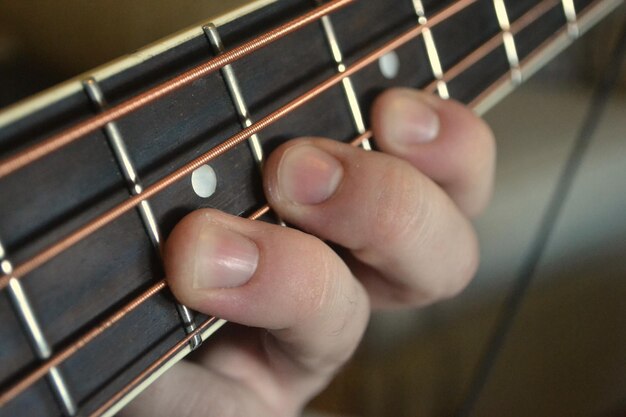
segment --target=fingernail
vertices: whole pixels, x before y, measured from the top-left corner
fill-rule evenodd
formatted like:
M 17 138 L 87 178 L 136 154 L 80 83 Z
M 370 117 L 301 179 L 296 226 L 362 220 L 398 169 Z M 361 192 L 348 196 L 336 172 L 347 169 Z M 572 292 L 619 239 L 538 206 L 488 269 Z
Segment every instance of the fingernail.
M 278 185 L 280 193 L 287 199 L 297 204 L 306 205 L 312 205 L 321 203 L 329 198 L 337 189 L 343 177 L 343 169 L 341 164 L 336 158 L 312 145 L 305 144 L 290 148 L 284 153 L 278 169 Z
M 193 284 L 193 289 L 207 289 L 237 287 L 242 285 L 249 281 L 257 267 L 259 256 L 259 250 L 254 242 L 238 233 L 214 224 L 207 224 L 202 226 L 198 233 L 195 250 Z
M 438 135 L 440 127 L 440 123 L 439 118 L 436 112 L 426 100 L 415 93 L 405 92 L 398 92 L 392 100 L 390 104 L 383 109 L 383 133 L 386 139 L 401 145 L 408 145 L 426 143 L 433 141 Z

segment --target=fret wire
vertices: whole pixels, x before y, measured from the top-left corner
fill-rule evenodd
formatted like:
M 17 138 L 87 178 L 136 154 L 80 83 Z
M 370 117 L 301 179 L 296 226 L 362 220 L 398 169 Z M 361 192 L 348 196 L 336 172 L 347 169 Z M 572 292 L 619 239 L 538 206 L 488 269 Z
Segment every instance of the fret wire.
M 97 412 L 92 415 L 96 416 L 94 415 L 100 415 L 108 409 L 113 403 L 109 402 L 108 402 L 106 407 L 102 406 L 104 407 L 99 408 Z M 165 360 L 169 360 L 174 355 L 166 353 L 161 359 L 162 364 Z M 472 106 L 479 106 L 481 101 L 481 100 L 477 99 L 472 102 Z M 527 58 L 521 65 L 525 66 L 528 60 Z M 201 324 L 201 328 L 210 323 L 204 322 L 206 323 Z M 118 396 L 116 401 L 122 398 L 122 396 Z M 124 391 L 129 393 L 130 388 Z M 184 342 L 180 347 L 184 346 Z M 551 38 L 548 40 L 552 40 L 552 36 Z M 483 99 L 485 98 L 484 96 Z
M 105 125 L 103 130 L 118 163 L 120 169 L 126 181 L 129 192 L 134 196 L 139 196 L 143 191 L 143 186 L 121 133 L 115 122 L 110 122 Z M 149 237 L 162 264 L 162 235 L 150 204 L 146 198 L 136 207 L 139 213 L 145 230 Z M 105 111 L 108 107 L 106 99 L 96 80 L 91 77 L 82 82 L 84 90 L 92 104 L 99 112 Z M 193 312 L 187 307 L 176 301 L 175 305 L 182 323 L 184 331 L 188 334 L 194 331 L 196 327 Z M 191 339 L 190 346 L 193 351 L 202 343 L 202 338 L 198 336 Z
M 59 365 L 71 357 L 105 331 L 114 325 L 149 299 L 168 286 L 164 278 L 153 285 L 112 315 L 104 320 L 98 325 L 94 327 L 80 338 L 52 357 L 6 391 L 0 393 L 0 407 L 18 395 L 39 379 L 51 369 Z M 372 132 L 368 130 L 350 142 L 351 146 L 361 146 L 364 141 L 372 138 Z M 266 204 L 252 213 L 247 219 L 257 220 L 270 211 L 270 207 Z M 215 317 L 211 317 L 200 326 L 186 336 L 185 340 L 191 340 L 201 334 L 203 327 L 207 322 L 217 320 Z M 220 319 L 220 327 L 225 321 Z
M 104 320 L 81 337 L 29 374 L 16 384 L 4 392 L 0 393 L 0 407 L 7 402 L 14 398 L 40 378 L 49 370 L 59 365 L 71 357 L 105 331 L 114 325 L 149 299 L 168 286 L 164 278 L 153 285 L 112 315 Z M 355 147 L 362 146 L 362 143 L 372 137 L 372 132 L 368 130 L 351 141 L 350 145 Z M 250 220 L 257 220 L 270 211 L 270 207 L 266 204 L 252 213 L 248 218 Z M 192 336 L 190 340 L 201 335 L 197 328 L 190 332 L 184 340 Z M 206 320 L 208 321 L 217 320 L 214 316 Z M 2 248 L 0 245 L 0 253 L 2 253 Z M 220 326 L 226 321 L 222 320 Z M 203 326 L 199 326 L 201 332 Z
M 514 84 L 521 84 L 523 80 L 522 74 L 519 65 L 519 59 L 515 39 L 510 29 L 510 22 L 506 6 L 504 0 L 493 0 L 494 7 L 497 15 L 498 22 L 502 32 L 502 39 L 504 46 L 511 73 L 511 79 Z
M 17 396 L 51 370 L 76 354 L 80 350 L 86 346 L 98 337 L 152 297 L 159 293 L 167 287 L 166 279 L 161 279 L 117 311 L 112 314 L 65 348 L 53 356 L 48 355 L 47 360 L 41 364 L 29 374 L 3 392 L 0 392 L 0 407 Z M 265 205 L 252 213 L 247 219 L 257 220 L 262 216 L 270 211 L 269 205 Z M 184 340 L 192 341 L 196 338 L 201 338 L 202 326 L 197 327 L 186 336 Z M 206 321 L 218 320 L 213 316 Z
M 476 110 L 488 99 L 490 94 L 496 93 L 496 90 L 507 84 L 515 87 L 508 76 L 495 81 L 487 90 L 489 94 L 482 94 L 470 103 L 469 107 Z M 124 395 L 132 390 L 133 386 L 138 384 L 138 382 L 127 385 L 121 392 L 122 394 L 116 397 L 115 401 L 110 401 L 101 407 L 89 417 L 97 417 L 101 415 L 116 402 L 122 399 Z M 563 31 L 562 29 L 560 32 L 552 36 L 543 42 L 537 50 L 540 52 L 555 40 Z M 521 62 L 520 67 L 525 67 L 531 65 L 538 53 L 535 52 Z M 351 144 L 357 147 L 362 139 L 371 137 L 371 131 L 368 130 L 362 135 L 354 139 Z M 159 363 L 164 363 L 174 356 L 175 352 L 168 352 L 159 359 Z M 523 17 L 515 23 L 520 23 L 516 30 L 520 31 L 530 23 L 522 22 Z M 258 210 L 259 217 L 269 210 L 269 206 L 265 206 Z M 209 323 L 209 319 L 208 321 L 200 325 L 200 327 Z M 145 379 L 145 375 L 140 379 Z M 586 13 L 591 14 L 591 12 Z
M 526 79 L 536 67 L 536 62 L 543 53 L 547 49 L 552 45 L 558 44 L 561 38 L 565 37 L 565 45 L 570 44 L 573 40 L 569 34 L 569 28 L 566 26 L 546 39 L 527 56 L 520 63 L 520 68 Z M 551 8 L 558 4 L 560 0 L 544 0 L 512 24 L 511 29 L 514 34 L 522 30 L 538 19 Z M 512 90 L 514 86 L 508 76 L 503 76 L 491 85 L 470 103 L 471 107 L 479 108 L 486 98 L 493 94 L 498 90 L 509 86 Z M 587 16 L 593 16 L 592 10 L 588 10 L 585 14 Z M 607 0 L 597 0 L 597 4 L 607 3 Z
M 131 380 L 130 382 L 88 416 L 90 417 L 97 417 L 102 415 L 114 405 L 121 400 L 136 387 L 148 378 L 169 360 L 183 350 L 187 342 L 190 337 L 207 333 L 212 334 L 227 322 L 211 317 L 203 322 L 193 333 L 187 336 L 173 346 L 159 358 Z
M 145 198 L 155 194 L 191 172 L 198 166 L 226 152 L 250 134 L 260 130 L 327 89 L 343 77 L 334 76 L 328 79 L 316 88 L 304 94 L 263 119 L 258 123 L 244 130 L 200 157 L 159 181 L 146 190 Z M 136 206 L 141 200 L 133 197 L 110 211 L 92 221 L 82 229 L 67 237 L 57 244 L 21 265 L 22 273 L 18 274 L 18 278 L 55 256 L 84 237 Z M 421 33 L 422 25 L 406 32 L 379 49 L 364 57 L 352 66 L 347 72 L 354 73 L 381 56 L 389 50 L 393 50 Z M 437 15 L 427 24 L 434 26 L 442 21 L 473 3 L 476 0 L 465 2 L 461 1 L 451 6 Z M 0 288 L 6 286 L 8 276 L 0 276 Z
M 12 306 L 19 319 L 21 329 L 25 333 L 36 356 L 40 360 L 45 360 L 51 357 L 52 350 L 44 334 L 27 295 L 19 280 L 12 278 L 7 288 L 7 293 Z M 46 377 L 51 388 L 54 396 L 61 408 L 64 415 L 70 416 L 74 416 L 77 410 L 75 402 L 66 383 L 65 379 L 60 371 L 57 367 L 51 367 L 47 372 Z M 0 241 L 0 269 L 9 276 L 12 272 L 13 268 L 11 261 L 6 257 L 6 251 Z
M 445 72 L 443 78 L 445 81 L 449 82 L 464 72 L 495 49 L 503 44 L 503 38 L 498 34 L 493 37 Z M 518 34 L 551 8 L 558 4 L 559 0 L 545 0 L 532 8 L 510 25 L 509 30 L 512 35 Z M 437 89 L 437 79 L 425 87 L 423 90 L 433 94 Z M 521 77 L 523 72 L 520 66 L 520 71 Z M 511 80 L 516 85 L 518 84 Z
M 237 111 L 242 128 L 248 128 L 253 125 L 248 108 L 232 65 L 229 64 L 224 66 L 221 70 L 226 86 L 232 101 Z M 224 47 L 223 42 L 214 24 L 210 24 L 203 27 L 203 30 L 213 49 L 214 53 L 220 55 L 224 53 Z M 262 176 L 264 159 L 264 154 L 259 135 L 255 133 L 248 138 L 248 142 L 260 173 Z M 286 226 L 286 224 L 278 215 L 274 215 L 280 226 Z
M 498 88 L 499 89 L 505 85 L 508 78 L 502 78 L 497 81 L 482 94 L 470 103 L 470 107 L 475 108 L 479 107 L 487 99 L 489 94 L 494 94 Z M 542 43 L 542 45 L 530 56 L 523 61 L 521 65 L 523 67 L 532 63 L 538 55 L 537 53 L 546 48 L 547 48 L 548 44 L 556 40 L 559 33 L 557 33 Z M 265 207 L 257 211 L 263 214 L 270 208 Z M 2 404 L 6 393 L 2 393 L 0 397 L 0 404 Z M 4 250 L 0 245 L 0 255 L 4 255 Z M 79 346 L 79 348 L 83 346 L 88 342 L 86 342 Z M 369 131 L 365 133 L 372 135 Z M 587 14 L 592 15 L 588 12 Z
M 441 98 L 449 99 L 450 97 L 446 81 L 443 78 L 444 74 L 435 42 L 431 29 L 425 26 L 422 36 L 433 75 L 437 81 L 437 91 Z M 426 26 L 428 22 L 423 4 L 421 0 L 413 0 L 413 6 L 420 25 Z
M 362 134 L 366 131 L 365 123 L 355 90 L 350 77 L 345 77 L 342 81 L 342 85 L 343 89 L 357 133 Z M 343 56 L 330 16 L 323 16 L 321 20 L 322 27 L 335 64 L 337 73 L 345 73 L 346 67 L 343 60 Z M 372 151 L 372 146 L 369 139 L 364 139 L 361 145 L 365 150 Z M 321 0 L 316 0 L 317 4 L 321 4 Z
M 155 380 L 165 373 L 174 365 L 187 356 L 192 351 L 186 346 L 187 340 L 181 340 L 135 377 L 125 386 L 111 397 L 89 416 L 98 416 L 103 415 L 107 417 L 114 417 L 134 398 L 149 386 Z M 205 340 L 211 337 L 228 322 L 224 320 L 213 317 L 202 323 L 201 329 L 198 334 Z
M 289 103 L 266 117 L 256 124 L 249 127 L 190 163 L 154 184 L 145 193 L 145 198 L 152 196 L 179 179 L 187 175 L 200 165 L 224 153 L 248 137 L 247 135 L 255 133 L 327 89 L 343 78 L 334 76 L 328 79 L 319 86 Z M 14 278 L 20 278 L 85 237 L 112 221 L 141 202 L 136 196 L 105 213 L 64 239 L 18 267 L 23 271 Z M 351 74 L 356 72 L 386 53 L 387 49 L 393 50 L 422 33 L 426 25 L 432 27 L 475 2 L 477 0 L 469 0 L 465 2 L 461 0 L 445 9 L 424 25 L 419 26 L 408 31 L 391 41 L 386 45 L 359 60 L 344 73 L 336 75 Z M 0 279 L 0 289 L 6 287 L 9 277 L 5 274 Z
M 562 3 L 565 16 L 568 23 L 568 33 L 571 38 L 575 39 L 580 36 L 580 30 L 578 25 L 578 21 L 576 9 L 574 2 L 574 0 L 562 0 Z
M 282 38 L 319 19 L 323 16 L 336 11 L 346 6 L 356 0 L 330 0 L 329 2 L 263 34 L 233 49 L 222 55 L 197 66 L 117 105 L 66 130 L 45 139 L 41 142 L 0 161 L 0 179 L 69 144 L 103 127 L 108 123 L 119 119 L 195 81 L 216 71 L 227 64 L 235 62 L 245 56 Z
M 256 133 L 267 127 L 321 94 L 340 82 L 346 77 L 355 73 L 374 62 L 390 51 L 394 50 L 421 35 L 424 29 L 438 24 L 472 4 L 478 0 L 460 0 L 438 13 L 425 25 L 418 25 L 398 36 L 379 48 L 360 58 L 342 73 L 335 74 L 311 89 L 281 107 L 247 128 L 234 135 L 225 141 L 146 188 L 142 194 L 133 196 L 109 210 L 45 249 L 15 268 L 14 272 L 15 278 L 20 278 L 37 268 L 102 227 L 111 222 L 138 205 L 144 200 L 160 192 L 179 180 L 191 174 L 194 170 L 230 150 Z M 4 288 L 7 284 L 9 277 L 3 274 L 0 278 L 0 289 Z
M 502 45 L 502 39 L 500 35 L 496 35 L 488 41 L 472 52 L 444 73 L 443 78 L 444 81 L 449 82 L 458 76 L 462 74 L 472 66 L 478 62 L 493 50 Z M 422 90 L 432 94 L 434 94 L 437 90 L 438 80 L 434 80 Z
M 161 280 L 106 319 L 65 348 L 52 356 L 8 389 L 0 393 L 0 407 L 14 398 L 45 375 L 52 368 L 58 366 L 66 360 L 74 355 L 81 349 L 87 345 L 106 330 L 111 327 L 135 309 L 152 296 L 165 288 L 166 284 L 164 280 Z
M 46 370 L 53 366 L 57 365 L 70 357 L 78 350 L 85 346 L 98 335 L 118 321 L 126 314 L 130 311 L 128 306 L 116 313 L 112 317 L 52 358 L 15 385 L 4 392 L 0 393 L 0 406 L 4 404 L 12 399 L 42 376 Z M 469 105 L 470 108 L 476 109 L 489 98 L 487 93 L 492 94 L 498 89 L 508 84 L 512 84 L 509 77 L 502 77 L 495 82 L 482 94 L 472 101 Z M 543 42 L 534 53 L 524 59 L 519 65 L 523 68 L 532 64 L 534 60 L 542 50 L 557 39 L 564 32 L 561 30 Z M 166 283 L 162 280 L 139 297 L 130 303 L 135 308 L 165 287 Z M 258 218 L 267 213 L 271 209 L 266 205 L 256 211 L 248 218 Z M 367 131 L 355 139 L 350 143 L 354 146 L 358 146 L 361 140 L 371 137 L 371 131 Z M 204 328 L 211 321 L 216 319 L 211 318 L 198 326 L 197 331 Z M 526 23 L 518 28 L 519 31 L 530 23 Z M 161 359 L 166 360 L 167 352 Z M 531 13 L 529 12 L 524 16 L 528 17 Z M 591 15 L 591 10 L 586 12 Z M 522 18 L 515 22 L 518 23 Z M 103 408 L 100 412 L 104 412 Z M 0 254 L 2 250 L 0 247 Z
M 253 124 L 251 119 L 250 114 L 233 68 L 230 63 L 220 69 L 230 96 L 236 109 L 239 120 L 243 128 L 247 128 Z M 215 25 L 211 23 L 202 28 L 212 47 L 214 53 L 221 56 L 224 52 L 224 45 Z M 260 140 L 259 135 L 255 133 L 248 140 L 253 156 L 259 167 L 262 168 L 264 157 L 262 146 Z

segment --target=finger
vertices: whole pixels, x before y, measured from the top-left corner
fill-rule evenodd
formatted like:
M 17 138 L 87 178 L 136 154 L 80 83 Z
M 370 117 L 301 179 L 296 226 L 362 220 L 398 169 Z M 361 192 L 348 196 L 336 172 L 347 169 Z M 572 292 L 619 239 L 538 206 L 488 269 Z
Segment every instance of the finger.
M 376 100 L 372 112 L 372 125 L 377 144 L 383 151 L 406 160 L 443 187 L 462 210 L 472 218 L 481 212 L 489 201 L 492 192 L 495 163 L 495 142 L 491 131 L 487 124 L 466 107 L 452 100 L 445 100 L 413 89 L 393 89 L 385 92 Z
M 195 363 L 183 360 L 170 369 L 153 383 L 117 415 L 124 417 L 203 417 L 208 415 L 225 417 L 248 416 L 274 416 L 273 411 L 257 394 L 244 385 L 233 379 Z
M 377 271 L 382 279 L 382 286 L 372 287 L 370 280 L 364 282 L 368 289 L 374 305 L 423 305 L 455 294 L 462 289 L 473 275 L 477 266 L 478 252 L 474 232 L 469 222 L 445 193 L 426 176 L 409 164 L 397 158 L 378 152 L 368 152 L 334 141 L 322 139 L 302 139 L 285 144 L 276 150 L 266 162 L 264 184 L 270 205 L 287 221 L 319 237 L 333 241 L 350 251 L 354 258 Z
M 238 347 L 217 352 L 204 362 L 213 371 L 239 381 L 261 397 L 277 415 L 288 415 L 324 386 L 330 376 L 352 353 L 362 336 L 369 314 L 369 303 L 365 291 L 343 262 L 331 249 L 318 239 L 295 230 L 235 217 L 213 210 L 203 210 L 191 214 L 179 223 L 166 243 L 165 262 L 169 285 L 179 301 L 203 313 L 246 325 L 270 330 L 256 332 L 252 338 Z

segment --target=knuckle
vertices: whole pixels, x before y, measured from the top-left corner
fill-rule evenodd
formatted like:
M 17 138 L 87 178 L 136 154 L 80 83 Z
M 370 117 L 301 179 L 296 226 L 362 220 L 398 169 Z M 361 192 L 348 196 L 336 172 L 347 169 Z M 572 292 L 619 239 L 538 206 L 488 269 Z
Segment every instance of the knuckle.
M 461 293 L 470 283 L 476 274 L 480 261 L 480 252 L 478 242 L 473 232 L 462 246 L 462 249 L 457 258 L 457 267 L 455 273 L 451 276 L 449 280 L 441 280 L 446 281 L 446 285 L 442 285 L 434 300 L 441 300 L 455 297 Z
M 482 213 L 491 199 L 496 161 L 496 144 L 494 136 L 490 128 L 482 119 L 478 119 L 480 123 L 478 123 L 474 133 L 469 140 L 464 141 L 464 150 L 458 154 L 459 162 L 455 171 L 447 184 L 457 184 L 457 188 L 465 190 L 457 195 L 456 201 L 460 208 L 472 219 Z
M 293 323 L 297 322 L 299 328 L 317 329 L 318 335 L 316 343 L 332 340 L 332 346 L 327 345 L 319 348 L 312 348 L 310 352 L 300 352 L 299 363 L 307 369 L 323 373 L 331 373 L 347 361 L 358 344 L 359 339 L 366 327 L 369 316 L 369 302 L 364 289 L 353 278 L 346 264 L 324 242 L 313 236 L 307 235 L 305 243 L 301 245 L 302 255 L 309 258 L 307 264 L 312 266 L 306 271 L 293 271 L 301 278 L 292 284 L 295 304 L 294 315 L 289 321 Z
M 479 150 L 484 154 L 488 154 L 492 153 L 495 149 L 495 137 L 493 132 L 489 124 L 482 119 L 477 117 L 476 132 L 473 136 L 474 136 L 474 142 Z
M 444 268 L 444 272 L 438 274 L 425 281 L 418 280 L 413 285 L 408 288 L 399 289 L 393 295 L 396 301 L 402 305 L 421 306 L 456 297 L 468 286 L 476 274 L 480 261 L 480 252 L 478 242 L 474 233 L 471 232 L 457 244 L 457 248 L 450 257 L 453 261 L 449 263 L 453 268 Z
M 429 205 L 425 196 L 426 191 L 424 182 L 419 180 L 413 169 L 403 161 L 393 161 L 385 166 L 381 173 L 377 187 L 378 193 L 376 197 L 375 206 L 370 224 L 370 237 L 371 241 L 383 242 L 391 247 L 401 244 L 424 232 L 423 226 L 428 223 L 423 220 L 428 217 Z
M 461 141 L 462 145 L 461 151 L 457 157 L 462 162 L 458 164 L 459 168 L 456 174 L 465 177 L 469 174 L 480 175 L 482 171 L 491 170 L 495 160 L 496 148 L 496 143 L 494 135 L 489 125 L 481 119 L 477 118 L 477 122 L 472 130 L 472 134 L 467 136 Z
M 342 262 L 338 257 L 323 241 L 312 235 L 306 235 L 306 244 L 303 239 L 301 256 L 309 258 L 308 264 L 311 268 L 307 271 L 294 271 L 294 275 L 301 278 L 292 282 L 295 287 L 292 292 L 297 303 L 297 320 L 302 321 L 314 320 L 323 313 L 336 290 L 338 275 L 347 273 L 341 270 Z
M 478 174 L 486 181 L 490 181 L 495 167 L 496 143 L 494 135 L 490 127 L 481 118 L 481 128 L 479 129 L 479 133 L 474 141 L 474 145 L 475 149 L 474 154 L 476 155 L 474 163 L 477 168 L 482 171 L 482 175 Z

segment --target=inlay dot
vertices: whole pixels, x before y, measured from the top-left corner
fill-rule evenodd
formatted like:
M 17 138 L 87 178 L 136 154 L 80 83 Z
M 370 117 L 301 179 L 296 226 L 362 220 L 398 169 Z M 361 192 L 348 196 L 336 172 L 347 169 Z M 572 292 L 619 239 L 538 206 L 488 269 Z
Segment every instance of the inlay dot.
M 216 174 L 212 167 L 208 165 L 204 165 L 194 170 L 191 176 L 191 181 L 192 187 L 197 196 L 203 198 L 207 198 L 214 194 L 217 184 L 217 179 Z
M 378 62 L 379 64 L 379 68 L 383 76 L 388 79 L 393 79 L 397 76 L 399 69 L 400 65 L 400 61 L 398 56 L 395 51 L 391 51 L 380 58 Z

